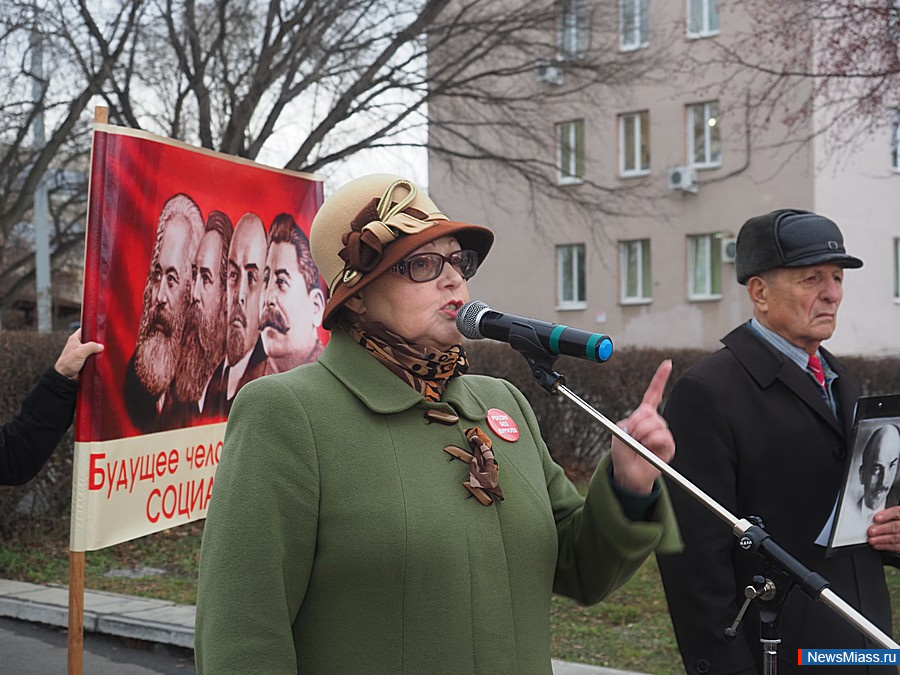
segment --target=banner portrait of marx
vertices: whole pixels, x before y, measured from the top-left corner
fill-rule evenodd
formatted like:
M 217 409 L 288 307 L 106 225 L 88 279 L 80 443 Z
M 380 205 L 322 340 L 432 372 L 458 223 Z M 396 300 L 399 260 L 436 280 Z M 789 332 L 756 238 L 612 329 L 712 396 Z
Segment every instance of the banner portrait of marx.
M 322 199 L 322 182 L 312 176 L 267 167 L 140 132 L 99 124 L 95 128 L 92 162 L 82 327 L 84 338 L 104 342 L 107 350 L 82 373 L 76 417 L 76 459 L 73 504 L 72 550 L 91 550 L 204 517 L 230 406 L 240 388 L 250 380 L 315 361 L 328 337 L 321 324 L 327 291 L 309 252 L 308 230 Z

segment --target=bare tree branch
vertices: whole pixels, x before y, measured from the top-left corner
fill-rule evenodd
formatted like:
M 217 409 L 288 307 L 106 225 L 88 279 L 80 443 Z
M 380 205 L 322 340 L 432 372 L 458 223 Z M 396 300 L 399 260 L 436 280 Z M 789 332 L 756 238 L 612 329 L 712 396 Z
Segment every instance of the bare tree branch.
M 534 132 L 547 126 L 548 114 L 576 102 L 584 110 L 608 106 L 611 87 L 651 78 L 672 36 L 654 34 L 654 48 L 628 53 L 618 50 L 618 36 L 598 27 L 618 24 L 617 3 L 594 3 L 590 21 L 598 28 L 579 54 L 558 59 L 556 0 L 207 0 L 126 0 L 110 5 L 89 0 L 50 0 L 39 22 L 53 60 L 43 101 L 31 101 L 27 41 L 33 21 L 33 0 L 10 0 L 0 10 L 0 57 L 15 67 L 0 76 L 0 114 L 6 131 L 0 130 L 0 240 L 4 240 L 28 215 L 35 186 L 49 166 L 65 164 L 67 154 L 84 157 L 90 142 L 90 102 L 100 99 L 109 107 L 111 122 L 159 133 L 208 148 L 305 171 L 328 172 L 361 151 L 425 147 L 454 161 L 459 170 L 498 162 L 512 171 L 532 197 L 543 192 L 601 214 L 619 211 L 638 189 L 615 190 L 588 179 L 575 190 L 558 190 L 553 140 Z M 31 125 L 38 111 L 43 111 L 50 131 L 46 148 L 38 152 L 30 147 Z M 547 62 L 558 65 L 566 75 L 560 85 L 537 81 L 536 69 Z M 28 264 L 8 256 L 0 270 L 0 287 L 7 269 Z
M 784 142 L 806 142 L 815 136 L 824 136 L 832 150 L 851 148 L 860 135 L 872 133 L 892 123 L 885 110 L 900 105 L 900 6 L 893 0 L 757 0 L 751 3 L 720 0 L 722 14 L 746 13 L 748 29 L 731 40 L 714 42 L 714 57 L 693 61 L 690 68 L 725 67 L 721 85 L 723 91 L 736 85 L 756 91 L 754 98 L 755 126 L 767 125 L 773 119 L 785 125 Z

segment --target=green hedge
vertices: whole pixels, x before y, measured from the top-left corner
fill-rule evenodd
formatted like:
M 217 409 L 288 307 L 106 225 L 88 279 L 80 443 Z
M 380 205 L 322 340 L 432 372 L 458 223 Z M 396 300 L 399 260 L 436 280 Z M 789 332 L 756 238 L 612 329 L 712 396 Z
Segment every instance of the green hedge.
M 540 424 L 543 437 L 555 459 L 565 467 L 573 477 L 580 477 L 591 471 L 610 444 L 610 434 L 587 413 L 560 395 L 552 396 L 534 381 L 528 363 L 518 352 L 503 344 L 488 342 L 467 344 L 473 372 L 483 373 L 507 379 L 520 389 L 533 407 Z M 670 385 L 676 375 L 709 352 L 699 350 L 673 350 L 624 348 L 617 350 L 609 362 L 598 364 L 570 357 L 561 357 L 553 367 L 564 377 L 566 386 L 587 403 L 614 422 L 624 418 L 640 404 L 644 392 L 659 364 L 666 358 L 672 358 L 674 370 Z
M 530 369 L 524 358 L 508 346 L 494 342 L 478 342 L 467 345 L 473 372 L 489 374 L 509 380 L 523 392 L 531 404 L 541 425 L 542 434 L 555 459 L 573 473 L 583 473 L 591 470 L 609 446 L 611 436 L 593 418 L 559 395 L 551 396 L 533 381 Z M 561 357 L 553 367 L 564 376 L 567 387 L 612 421 L 617 421 L 627 416 L 640 402 L 646 387 L 662 360 L 669 358 L 673 360 L 673 371 L 666 389 L 668 394 L 675 379 L 690 366 L 709 352 L 696 349 L 643 349 L 627 348 L 617 349 L 608 363 L 596 364 L 569 357 Z M 864 396 L 900 393 L 900 357 L 843 357 L 843 361 L 860 380 Z
M 535 383 L 525 359 L 506 345 L 485 341 L 466 343 L 472 372 L 488 374 L 509 380 L 521 390 L 534 408 L 547 444 L 554 456 L 574 477 L 581 477 L 591 470 L 609 446 L 609 434 L 586 413 L 562 397 L 549 395 Z M 673 359 L 674 371 L 669 384 L 690 365 L 707 353 L 700 350 L 678 350 L 621 348 L 603 365 L 566 357 L 558 360 L 554 368 L 564 376 L 569 388 L 611 420 L 618 421 L 639 404 L 644 391 L 659 363 L 666 358 Z M 67 530 L 70 501 L 73 433 L 71 429 L 48 464 L 30 484 L 18 488 L 0 487 L 0 532 L 6 536 L 30 530 Z M 46 368 L 54 363 L 67 337 L 66 333 L 40 334 L 32 332 L 0 331 L 0 420 L 7 421 L 18 411 L 21 402 Z M 872 358 L 848 357 L 843 360 L 861 380 L 865 395 L 900 393 L 900 358 Z

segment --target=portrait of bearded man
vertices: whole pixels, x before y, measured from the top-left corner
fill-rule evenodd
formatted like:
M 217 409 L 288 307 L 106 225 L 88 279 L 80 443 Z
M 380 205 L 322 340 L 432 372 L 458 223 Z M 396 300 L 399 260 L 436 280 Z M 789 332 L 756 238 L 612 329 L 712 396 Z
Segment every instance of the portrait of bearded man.
M 247 212 L 236 223 L 228 251 L 226 283 L 226 323 L 225 356 L 214 371 L 206 395 L 216 401 L 223 400 L 223 413 L 227 415 L 237 391 L 246 383 L 262 375 L 265 367 L 265 353 L 260 336 L 259 325 L 263 267 L 266 259 L 266 233 L 261 219 L 255 213 Z
M 204 228 L 202 215 L 196 203 L 186 194 L 176 194 L 165 203 L 159 217 L 156 240 L 143 296 L 143 307 L 134 354 L 127 367 L 124 388 L 124 402 L 130 419 L 136 428 L 145 433 L 161 430 L 164 426 L 161 414 L 168 398 L 175 395 L 172 387 L 180 353 L 187 308 L 190 301 L 191 265 Z
M 180 353 L 175 376 L 175 396 L 177 403 L 173 402 L 171 424 L 175 427 L 188 425 L 192 420 L 209 420 L 222 415 L 222 397 L 207 396 L 213 373 L 224 357 L 226 337 L 226 290 L 229 248 L 234 227 L 227 215 L 217 210 L 210 213 L 192 265 L 191 300 L 187 310 Z
M 855 435 L 853 456 L 842 495 L 834 534 L 831 542 L 831 546 L 847 546 L 864 544 L 867 540 L 867 531 L 874 521 L 874 515 L 883 510 L 897 505 L 896 492 L 892 495 L 900 465 L 900 427 L 896 423 L 882 422 L 871 432 L 872 425 L 867 422 Z

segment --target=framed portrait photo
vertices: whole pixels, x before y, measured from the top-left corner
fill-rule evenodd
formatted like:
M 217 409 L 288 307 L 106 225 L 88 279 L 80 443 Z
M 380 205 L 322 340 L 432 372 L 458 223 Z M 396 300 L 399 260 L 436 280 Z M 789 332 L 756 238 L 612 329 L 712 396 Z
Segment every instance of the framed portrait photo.
M 830 554 L 834 549 L 866 545 L 866 532 L 877 512 L 900 503 L 900 398 L 900 394 L 887 396 L 865 397 L 859 399 L 854 419 L 851 450 L 844 481 L 835 511 L 835 516 L 828 547 Z

